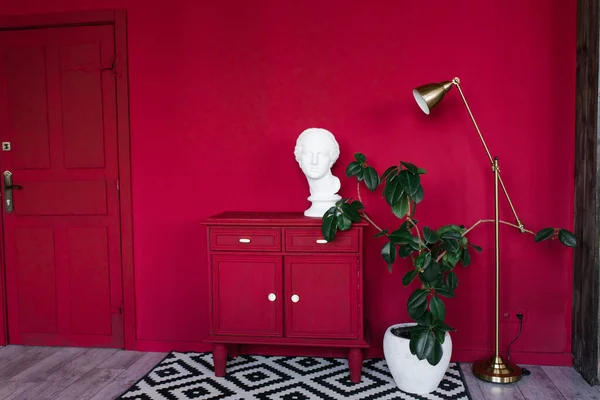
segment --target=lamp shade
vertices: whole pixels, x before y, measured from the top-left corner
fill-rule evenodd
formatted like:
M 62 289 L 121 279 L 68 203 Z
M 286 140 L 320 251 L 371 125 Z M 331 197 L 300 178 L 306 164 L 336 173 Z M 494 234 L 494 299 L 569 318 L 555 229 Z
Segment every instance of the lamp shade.
M 416 101 L 424 113 L 429 115 L 431 110 L 442 100 L 444 96 L 452 87 L 453 83 L 450 81 L 445 81 L 443 82 L 426 84 L 413 89 L 413 94 Z

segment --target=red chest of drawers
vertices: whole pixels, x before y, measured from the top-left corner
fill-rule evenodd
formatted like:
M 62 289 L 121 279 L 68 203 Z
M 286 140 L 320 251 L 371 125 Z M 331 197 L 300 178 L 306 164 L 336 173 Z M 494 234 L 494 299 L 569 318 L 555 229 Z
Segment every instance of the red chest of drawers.
M 226 212 L 210 217 L 204 222 L 208 230 L 209 254 L 210 332 L 207 341 L 214 343 L 213 357 L 216 376 L 225 376 L 228 347 L 234 349 L 243 344 L 266 344 L 271 345 L 340 347 L 347 348 L 351 382 L 360 381 L 363 357 L 361 349 L 369 346 L 364 334 L 363 301 L 363 257 L 362 248 L 364 223 L 356 224 L 348 231 L 339 232 L 331 244 L 324 240 L 321 231 L 321 219 L 304 217 L 301 213 Z

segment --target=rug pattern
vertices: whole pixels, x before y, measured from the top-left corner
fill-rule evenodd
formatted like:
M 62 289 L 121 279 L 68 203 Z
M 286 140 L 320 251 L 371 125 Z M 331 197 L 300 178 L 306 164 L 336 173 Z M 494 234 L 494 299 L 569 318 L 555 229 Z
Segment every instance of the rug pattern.
M 335 400 L 339 399 L 362 400 L 471 400 L 458 364 L 451 363 L 444 378 L 435 392 L 422 396 L 405 393 L 397 388 L 389 372 L 385 360 L 379 359 L 364 360 L 361 383 L 352 384 L 349 380 L 347 360 L 334 358 L 257 356 L 244 355 L 228 361 L 226 378 L 218 378 L 214 377 L 211 353 L 189 353 L 171 352 L 167 357 L 117 399 L 126 400 L 292 400 Z

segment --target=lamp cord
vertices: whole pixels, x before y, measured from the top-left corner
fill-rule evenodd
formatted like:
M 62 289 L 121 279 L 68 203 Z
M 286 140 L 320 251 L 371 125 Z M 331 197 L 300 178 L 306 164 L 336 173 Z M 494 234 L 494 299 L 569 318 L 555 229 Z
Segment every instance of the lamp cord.
M 517 314 L 517 318 L 519 319 L 520 323 L 519 327 L 519 331 L 516 337 L 512 340 L 508 346 L 507 353 L 507 360 L 510 360 L 510 350 L 512 345 L 520 336 L 522 332 L 523 324 L 523 315 L 521 314 Z M 523 376 L 530 375 L 530 371 L 524 368 L 521 368 Z
M 519 327 L 519 331 L 516 337 L 512 340 L 508 346 L 507 353 L 507 359 L 510 360 L 510 351 L 511 347 L 515 341 L 519 338 L 522 332 L 523 324 L 523 316 L 520 314 L 518 314 L 517 317 L 519 319 L 520 323 Z

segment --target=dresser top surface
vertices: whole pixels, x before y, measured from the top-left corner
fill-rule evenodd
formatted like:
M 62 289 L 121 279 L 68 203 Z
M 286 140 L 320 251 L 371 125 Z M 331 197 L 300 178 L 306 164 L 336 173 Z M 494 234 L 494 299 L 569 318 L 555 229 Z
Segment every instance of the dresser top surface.
M 229 211 L 214 215 L 204 220 L 202 224 L 209 225 L 242 225 L 265 226 L 321 226 L 322 222 L 321 218 L 308 217 L 304 216 L 302 212 L 264 212 L 242 211 Z M 364 220 L 359 223 L 353 223 L 354 226 L 366 226 L 367 224 Z

